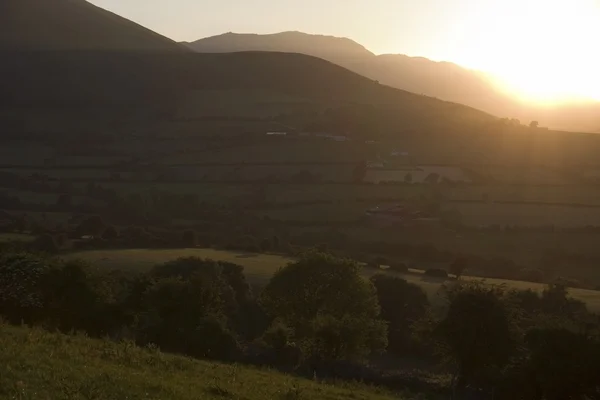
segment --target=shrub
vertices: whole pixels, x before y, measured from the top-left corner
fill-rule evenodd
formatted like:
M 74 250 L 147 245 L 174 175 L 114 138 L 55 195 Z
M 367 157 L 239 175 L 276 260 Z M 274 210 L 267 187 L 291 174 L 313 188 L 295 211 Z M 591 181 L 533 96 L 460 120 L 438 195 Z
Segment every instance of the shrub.
M 33 244 L 33 248 L 38 251 L 50 254 L 55 254 L 59 252 L 59 247 L 55 239 L 52 235 L 48 234 L 43 234 L 36 239 Z
M 187 246 L 194 247 L 197 245 L 197 233 L 193 230 L 187 230 L 183 232 L 182 236 L 182 240 L 183 244 Z
M 273 247 L 272 241 L 268 238 L 263 238 L 263 239 L 260 244 L 260 248 L 262 252 L 266 252 L 270 251 Z
M 544 282 L 545 278 L 544 272 L 538 269 L 524 269 L 522 270 L 521 270 L 519 275 L 521 280 L 540 283 Z
M 448 277 L 448 273 L 446 270 L 437 268 L 430 268 L 432 269 L 428 269 L 423 273 L 426 277 L 447 279 Z
M 393 263 L 390 267 L 389 269 L 392 271 L 399 273 L 407 273 L 409 272 L 409 268 L 406 264 L 402 263 Z
M 450 266 L 450 273 L 452 273 L 458 280 L 461 277 L 467 268 L 467 264 L 468 262 L 466 258 L 464 257 L 458 257 Z
M 23 322 L 28 323 L 38 323 L 44 314 L 45 298 L 42 284 L 47 277 L 52 266 L 48 260 L 42 257 L 26 253 L 11 253 L 0 256 L 0 314 L 10 322 L 15 323 Z
M 114 240 L 118 238 L 119 237 L 119 233 L 115 226 L 110 225 L 106 228 L 102 234 L 102 239 L 107 240 Z
M 107 227 L 101 217 L 97 216 L 92 216 L 85 219 L 76 227 L 75 231 L 76 235 L 80 237 L 86 235 L 97 236 L 101 234 L 104 230 Z

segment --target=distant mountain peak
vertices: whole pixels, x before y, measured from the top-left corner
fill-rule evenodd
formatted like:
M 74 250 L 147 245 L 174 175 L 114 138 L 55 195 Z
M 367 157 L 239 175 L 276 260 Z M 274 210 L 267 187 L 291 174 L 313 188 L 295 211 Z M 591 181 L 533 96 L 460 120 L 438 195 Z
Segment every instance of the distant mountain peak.
M 357 58 L 375 55 L 358 43 L 348 38 L 323 35 L 317 35 L 296 31 L 286 31 L 270 34 L 236 33 L 232 32 L 210 37 L 185 44 L 192 49 L 199 52 L 215 52 L 260 51 L 290 52 L 301 53 L 327 59 L 326 55 L 330 56 L 348 58 Z

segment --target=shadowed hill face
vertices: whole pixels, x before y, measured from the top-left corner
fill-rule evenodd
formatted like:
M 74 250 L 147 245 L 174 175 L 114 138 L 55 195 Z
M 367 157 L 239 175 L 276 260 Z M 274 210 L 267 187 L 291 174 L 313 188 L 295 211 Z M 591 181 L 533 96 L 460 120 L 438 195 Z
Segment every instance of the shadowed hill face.
M 291 97 L 346 121 L 351 125 L 362 115 L 365 125 L 361 129 L 367 135 L 379 126 L 386 126 L 387 133 L 397 132 L 400 127 L 420 127 L 422 132 L 431 131 L 433 125 L 444 131 L 466 129 L 495 121 L 492 116 L 468 107 L 418 95 L 384 86 L 324 60 L 299 54 L 256 52 L 223 54 L 120 52 L 28 52 L 4 53 L 5 61 L 0 66 L 0 108 L 32 109 L 50 107 L 61 107 L 75 110 L 87 107 L 107 108 L 132 107 L 179 107 L 193 96 L 201 95 L 208 99 L 223 93 L 235 93 L 234 97 L 247 97 L 252 99 L 260 93 Z M 344 107 L 342 116 L 335 114 L 340 107 Z M 206 102 L 197 107 L 209 107 Z
M 375 55 L 359 44 L 348 39 L 328 36 L 312 35 L 296 32 L 287 32 L 271 35 L 234 34 L 230 33 L 203 39 L 185 44 L 196 52 L 272 51 L 303 53 L 328 60 L 381 83 L 412 92 L 468 105 L 502 117 L 518 118 L 527 123 L 532 120 L 537 120 L 543 125 L 561 129 L 597 131 L 600 126 L 600 103 L 578 106 L 570 106 L 547 108 L 524 104 L 499 91 L 486 74 L 464 68 L 448 62 L 437 62 L 424 58 L 397 54 Z
M 127 50 L 166 51 L 185 51 L 185 47 L 173 41 L 132 22 L 82 0 L 0 0 L 0 50 Z

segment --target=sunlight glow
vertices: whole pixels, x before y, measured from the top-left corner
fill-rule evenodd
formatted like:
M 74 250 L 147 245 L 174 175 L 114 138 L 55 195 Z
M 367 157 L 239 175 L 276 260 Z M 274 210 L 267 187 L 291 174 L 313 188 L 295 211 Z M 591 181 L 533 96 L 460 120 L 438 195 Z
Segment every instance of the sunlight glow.
M 501 2 L 487 3 L 485 9 L 475 10 L 468 18 L 478 18 L 480 34 L 476 40 L 467 40 L 468 45 L 459 50 L 457 60 L 467 66 L 488 71 L 498 77 L 496 82 L 501 89 L 515 95 L 525 101 L 550 104 L 581 100 L 600 100 L 600 0 L 509 0 Z

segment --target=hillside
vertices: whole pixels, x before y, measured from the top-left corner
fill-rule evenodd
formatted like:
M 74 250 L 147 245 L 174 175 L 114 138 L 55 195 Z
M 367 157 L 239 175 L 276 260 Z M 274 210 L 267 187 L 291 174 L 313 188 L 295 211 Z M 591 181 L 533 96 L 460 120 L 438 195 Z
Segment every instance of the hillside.
M 153 32 L 141 26 L 82 0 L 1 0 L 0 5 L 0 24 L 1 28 L 0 49 L 21 50 L 112 50 L 185 51 L 184 47 L 171 40 Z
M 37 329 L 17 328 L 0 324 L 0 399 L 50 398 L 55 399 L 77 398 L 96 399 L 206 399 L 241 398 L 250 400 L 277 399 L 345 399 L 382 400 L 392 398 L 358 386 L 330 386 L 266 371 L 233 365 L 227 365 L 167 355 L 154 350 L 143 350 L 128 343 L 116 344 L 112 342 L 48 333 Z
M 470 70 L 449 62 L 436 62 L 420 57 L 414 57 L 398 54 L 375 55 L 357 43 L 345 38 L 304 34 L 296 31 L 268 35 L 240 34 L 229 33 L 184 44 L 195 51 L 202 52 L 269 51 L 294 52 L 306 54 L 322 58 L 340 65 L 367 77 L 397 88 L 471 106 L 501 117 L 518 118 L 527 123 L 532 120 L 539 120 L 542 125 L 565 130 L 600 131 L 600 104 L 595 104 L 553 107 L 549 108 L 527 105 L 513 99 L 496 88 L 489 76 L 478 71 Z
M 42 108 L 70 110 L 95 109 L 111 109 L 121 111 L 124 104 L 155 116 L 157 108 L 180 118 L 215 117 L 286 118 L 302 128 L 314 123 L 327 127 L 331 122 L 335 129 L 354 130 L 364 135 L 393 134 L 407 130 L 417 130 L 421 133 L 462 130 L 473 131 L 495 122 L 494 117 L 468 107 L 406 92 L 388 87 L 321 59 L 298 54 L 277 53 L 187 54 L 100 52 L 53 52 L 49 53 L 20 52 L 4 54 L 6 61 L 0 65 L 0 106 L 6 109 L 33 110 Z

